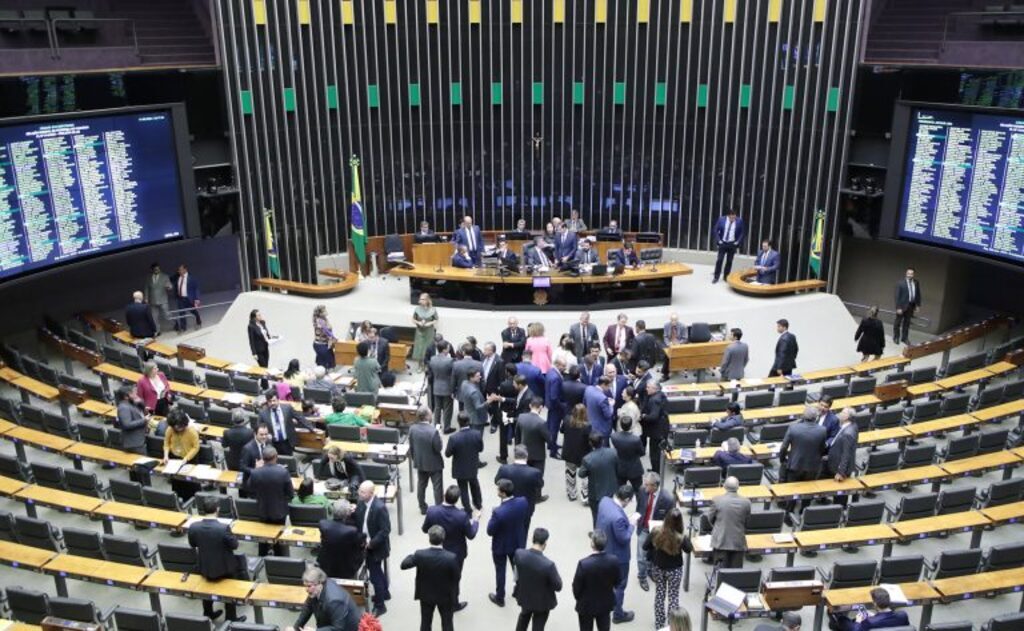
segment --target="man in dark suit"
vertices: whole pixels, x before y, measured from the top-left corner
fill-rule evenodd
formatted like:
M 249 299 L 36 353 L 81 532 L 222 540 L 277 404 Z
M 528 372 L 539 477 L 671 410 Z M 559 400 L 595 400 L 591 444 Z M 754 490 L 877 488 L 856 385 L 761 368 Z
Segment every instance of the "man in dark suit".
M 853 620 L 841 614 L 832 614 L 829 627 L 838 631 L 869 631 L 878 629 L 910 626 L 909 619 L 906 611 L 894 611 L 892 607 L 891 598 L 888 592 L 879 586 L 871 590 L 870 594 L 876 614 L 869 614 L 865 611 L 859 612 Z
M 509 317 L 507 323 L 507 327 L 501 331 L 502 347 L 501 356 L 503 361 L 507 364 L 520 362 L 522 358 L 522 354 L 526 341 L 526 332 L 523 328 L 519 327 L 517 318 L 513 317 Z
M 713 283 L 717 283 L 721 276 L 726 276 L 730 275 L 734 255 L 745 234 L 745 224 L 742 218 L 738 217 L 735 209 L 729 209 L 725 216 L 719 217 L 714 228 L 714 236 L 718 251 L 713 277 Z
M 256 499 L 261 522 L 277 524 L 285 524 L 289 513 L 288 507 L 291 499 L 294 495 L 294 489 L 288 470 L 277 463 L 277 450 L 271 446 L 265 446 L 263 450 L 263 465 L 252 469 L 248 481 L 247 489 L 249 496 Z M 276 542 L 273 546 L 274 556 L 288 556 L 288 547 Z M 259 543 L 259 556 L 266 556 L 271 549 L 271 544 Z
M 583 403 L 584 399 L 584 394 L 587 386 L 580 382 L 580 367 L 575 365 L 568 367 L 562 383 L 562 402 L 564 410 L 563 415 L 571 413 L 577 404 Z
M 335 502 L 332 508 L 332 518 L 319 521 L 320 546 L 316 561 L 318 566 L 331 578 L 354 579 L 363 562 L 364 557 L 365 537 L 351 522 L 353 508 L 347 500 L 342 499 Z
M 600 344 L 591 345 L 589 352 L 578 365 L 580 372 L 580 382 L 586 385 L 596 385 L 598 379 L 604 375 L 605 359 L 602 354 Z
M 840 423 L 836 414 L 830 410 L 834 399 L 829 395 L 825 394 L 820 396 L 817 405 L 819 411 L 818 424 L 826 428 L 828 441 L 831 442 L 838 432 L 840 427 Z
M 198 310 L 200 303 L 198 282 L 191 275 L 184 264 L 180 264 L 175 275 L 170 279 L 174 288 L 179 314 L 175 320 L 175 331 L 182 331 L 187 330 L 186 312 L 190 312 L 195 316 L 197 328 L 201 326 L 201 317 Z
M 631 349 L 635 335 L 632 327 L 628 326 L 628 317 L 624 314 L 620 313 L 617 317 L 617 323 L 608 326 L 603 337 L 603 344 L 609 362 L 621 351 Z
M 199 501 L 199 507 L 203 518 L 191 524 L 188 529 L 188 543 L 195 549 L 197 561 L 196 571 L 206 580 L 215 581 L 226 578 L 242 578 L 239 571 L 246 567 L 245 555 L 236 555 L 238 541 L 228 524 L 221 523 L 218 519 L 219 501 L 217 497 L 201 497 Z M 214 612 L 212 600 L 203 600 L 203 615 L 215 621 L 222 612 Z M 244 621 L 245 617 L 238 618 L 235 603 L 225 603 L 225 614 L 228 621 Z
M 565 360 L 557 356 L 545 376 L 545 391 L 543 404 L 547 409 L 547 447 L 550 457 L 558 459 L 558 436 L 562 421 L 568 410 L 564 398 L 563 390 L 564 382 Z
M 616 414 L 624 403 L 623 394 L 624 390 L 629 386 L 628 372 L 628 368 L 619 369 L 615 362 L 610 362 L 605 365 L 605 376 L 609 382 L 609 396 L 613 402 L 613 410 Z
M 601 377 L 595 385 L 588 386 L 584 393 L 584 401 L 587 411 L 588 419 L 594 432 L 601 435 L 606 440 L 610 436 L 614 423 L 614 417 L 613 400 L 610 394 L 610 380 L 606 377 Z
M 590 316 L 589 312 L 582 312 L 579 317 L 579 321 L 571 325 L 569 331 L 569 336 L 573 343 L 574 352 L 579 361 L 582 361 L 584 356 L 588 353 L 591 347 L 596 344 L 600 344 L 597 327 L 590 320 Z
M 221 441 L 224 449 L 224 456 L 227 469 L 237 471 L 241 470 L 241 461 L 243 450 L 253 440 L 255 435 L 249 424 L 249 419 L 243 408 L 234 408 L 231 415 L 232 427 L 225 431 Z M 258 461 L 258 448 L 255 457 Z M 250 470 L 255 461 L 249 465 Z
M 536 504 L 547 500 L 548 496 L 542 494 L 544 483 L 543 473 L 538 469 L 529 465 L 527 448 L 523 445 L 516 445 L 514 453 L 514 463 L 501 465 L 498 470 L 495 477 L 496 483 L 503 479 L 507 479 L 513 483 L 513 496 L 527 499 L 529 509 L 525 524 L 528 532 Z
M 248 481 L 253 471 L 257 468 L 263 466 L 264 460 L 263 456 L 265 449 L 272 446 L 270 442 L 270 430 L 266 423 L 258 423 L 252 440 L 249 441 L 242 449 L 239 459 L 239 469 L 242 473 L 242 481 L 241 490 L 247 492 Z
M 501 607 L 505 605 L 506 561 L 515 568 L 515 552 L 525 547 L 527 524 L 530 507 L 526 498 L 514 496 L 512 480 L 501 479 L 496 482 L 500 504 L 493 510 L 487 528 L 487 533 L 492 539 L 492 553 L 496 574 L 496 591 L 487 595 L 491 602 Z
M 528 386 L 526 378 L 521 375 L 517 374 L 512 379 L 512 384 L 514 391 L 514 396 L 503 396 L 502 403 L 504 414 L 504 419 L 500 435 L 499 454 L 496 459 L 499 463 L 504 464 L 508 463 L 508 445 L 515 439 L 518 429 L 517 421 L 520 416 L 530 412 L 530 403 L 534 397 Z
M 481 371 L 473 367 L 469 372 L 466 379 L 461 384 L 459 392 L 460 410 L 470 418 L 470 425 L 481 433 L 481 439 L 485 429 L 489 423 L 489 406 L 501 400 L 501 396 L 497 394 L 484 395 L 481 388 L 482 378 Z
M 544 401 L 534 396 L 530 401 L 530 411 L 519 416 L 516 425 L 516 442 L 527 450 L 526 464 L 537 469 L 543 475 L 545 469 L 546 455 L 546 447 L 550 441 L 549 426 L 539 414 L 544 406 Z M 510 465 L 503 465 L 503 469 Z
M 574 257 L 570 261 L 580 267 L 589 268 L 594 265 L 600 263 L 600 258 L 598 253 L 592 246 L 591 242 L 588 238 L 584 238 L 580 243 Z
M 751 501 L 739 494 L 739 482 L 737 478 L 730 476 L 723 483 L 724 493 L 715 497 L 707 516 L 707 521 L 711 526 L 711 543 L 715 564 L 720 567 L 729 568 L 742 568 L 744 555 L 746 548 L 746 522 L 751 510 Z
M 649 591 L 649 563 L 644 545 L 650 533 L 650 521 L 663 521 L 676 503 L 672 495 L 667 491 L 661 488 L 661 479 L 659 474 L 655 472 L 647 472 L 643 477 L 643 488 L 636 494 L 637 512 L 640 516 L 636 526 L 636 553 L 639 585 L 645 591 Z
M 434 424 L 443 428 L 444 433 L 448 434 L 452 432 L 451 422 L 453 406 L 453 397 L 454 391 L 452 387 L 453 360 L 450 354 L 451 347 L 447 342 L 443 342 L 437 346 L 438 350 L 428 363 L 431 380 L 431 392 L 434 409 Z
M 622 248 L 618 249 L 613 249 L 608 251 L 608 260 L 610 265 L 620 265 L 626 268 L 635 268 L 639 266 L 640 260 L 633 242 L 629 241 L 624 241 Z
M 266 424 L 270 431 L 271 443 L 280 455 L 292 455 L 297 441 L 295 426 L 296 422 L 312 432 L 313 426 L 303 417 L 295 412 L 294 408 L 290 405 L 280 405 L 276 388 L 270 388 L 265 393 L 267 405 L 259 414 L 260 423 Z
M 853 408 L 844 408 L 837 417 L 840 427 L 835 436 L 828 440 L 826 467 L 827 474 L 838 482 L 842 482 L 853 475 L 856 464 L 856 457 L 859 435 L 857 424 L 853 422 Z M 839 495 L 834 499 L 837 504 L 846 505 L 848 501 L 848 495 Z
M 507 240 L 504 236 L 497 238 L 497 247 L 495 254 L 499 267 L 516 270 L 518 267 L 518 258 L 516 254 L 508 248 Z
M 360 611 L 347 591 L 336 582 L 328 579 L 327 575 L 319 568 L 311 567 L 303 573 L 302 580 L 308 596 L 293 627 L 288 627 L 285 631 L 302 630 L 311 617 L 316 619 L 316 629 L 324 631 L 358 631 L 361 616 Z
M 432 423 L 432 411 L 424 405 L 417 410 L 417 422 L 410 427 L 408 437 L 410 456 L 413 460 L 413 466 L 417 473 L 417 497 L 421 514 L 425 515 L 427 510 L 425 494 L 428 481 L 432 483 L 435 506 L 442 502 L 442 495 L 444 460 L 442 454 L 442 443 L 440 433 Z
M 559 228 L 554 237 L 555 256 L 557 264 L 564 264 L 575 259 L 578 246 L 578 241 L 577 236 L 574 232 L 570 232 L 564 223 Z
M 536 528 L 533 533 L 531 548 L 517 550 L 515 554 L 515 563 L 517 579 L 513 594 L 521 608 L 515 631 L 527 631 L 532 618 L 532 631 L 544 631 L 549 614 L 557 605 L 556 593 L 562 590 L 562 580 L 554 563 L 543 554 L 549 537 L 549 532 L 543 528 Z
M 463 384 L 472 370 L 476 370 L 482 372 L 482 363 L 474 359 L 472 355 L 473 351 L 473 345 L 465 343 L 460 346 L 456 357 L 452 367 L 452 392 L 455 397 L 459 398 Z
M 655 336 L 646 329 L 646 324 L 644 320 L 638 320 L 636 323 L 636 330 L 631 357 L 634 362 L 638 364 L 646 360 L 649 368 L 655 366 L 661 361 L 662 351 L 661 345 Z
M 463 507 L 468 514 L 474 509 L 479 511 L 482 507 L 482 497 L 478 479 L 479 461 L 483 448 L 482 438 L 479 431 L 470 427 L 468 417 L 461 413 L 458 417 L 459 430 L 449 437 L 445 450 L 445 456 L 451 459 L 451 473 L 456 482 L 461 493 Z M 472 507 L 470 503 L 472 498 Z
M 401 570 L 416 568 L 415 591 L 414 598 L 420 601 L 421 631 L 431 631 L 434 609 L 438 610 L 442 631 L 453 631 L 453 615 L 458 596 L 458 588 L 461 575 L 461 567 L 454 553 L 444 549 L 442 545 L 445 539 L 445 529 L 439 525 L 433 525 L 427 531 L 430 548 L 418 550 L 406 557 L 401 564 Z
M 391 599 L 388 578 L 383 569 L 383 565 L 390 553 L 390 535 L 391 527 L 389 514 L 383 501 L 375 496 L 376 488 L 372 481 L 367 480 L 360 484 L 358 491 L 359 503 L 355 513 L 355 524 L 366 538 L 366 563 L 369 573 L 369 578 L 374 588 L 373 605 L 373 614 L 379 617 L 387 612 L 386 601 Z
M 368 352 L 367 357 L 376 359 L 382 371 L 387 371 L 390 360 L 390 350 L 388 340 L 383 339 L 379 336 L 378 331 L 375 327 L 371 327 L 366 340 L 368 347 Z
M 627 382 L 632 389 L 637 404 L 642 410 L 648 397 L 647 388 L 647 384 L 654 379 L 654 375 L 650 368 L 652 367 L 645 359 L 635 364 L 632 372 L 627 376 Z
M 595 529 L 590 535 L 592 554 L 582 559 L 578 563 L 573 581 L 573 593 L 576 600 L 575 609 L 578 615 L 580 631 L 591 631 L 596 627 L 597 631 L 608 631 L 610 627 L 610 615 L 615 605 L 615 589 L 621 579 L 621 568 L 617 559 L 605 552 L 607 538 L 604 532 Z
M 817 479 L 827 439 L 827 429 L 817 424 L 818 410 L 813 406 L 807 406 L 800 421 L 790 425 L 783 439 L 778 456 L 785 475 L 784 482 L 797 482 Z M 786 504 L 786 522 L 791 526 L 793 521 L 790 514 L 796 505 L 796 500 L 789 500 Z M 802 510 L 803 501 L 799 508 Z
M 505 363 L 497 353 L 496 345 L 492 342 L 487 342 L 483 345 L 482 368 L 482 376 L 481 383 L 484 395 L 500 394 L 499 390 L 502 382 L 505 377 Z M 501 424 L 501 407 L 499 402 L 489 403 L 488 409 L 490 420 L 490 433 L 495 433 Z
M 915 272 L 914 268 L 907 268 L 904 280 L 896 285 L 895 297 L 896 317 L 894 323 L 894 340 L 895 344 L 904 343 L 909 343 L 909 328 L 914 314 L 921 304 L 921 291 L 919 282 L 915 277 Z
M 537 366 L 532 363 L 532 352 L 527 350 L 522 353 L 522 361 L 516 364 L 517 374 L 525 378 L 528 386 L 533 395 L 543 398 L 545 391 L 544 374 Z
M 133 337 L 141 339 L 152 338 L 156 336 L 158 329 L 148 305 L 143 302 L 143 294 L 140 290 L 133 292 L 133 302 L 128 305 L 125 310 L 125 323 Z
M 647 445 L 652 471 L 661 472 L 661 443 L 668 438 L 670 431 L 669 417 L 667 410 L 667 398 L 662 390 L 661 383 L 652 379 L 646 385 L 647 399 L 641 411 L 640 423 L 642 432 L 642 439 Z
M 476 266 L 480 266 L 482 258 L 482 252 L 484 247 L 480 228 L 474 225 L 473 218 L 467 215 L 463 219 L 461 227 L 456 230 L 453 237 L 455 244 L 461 246 L 465 246 L 467 251 Z
M 756 272 L 756 282 L 763 284 L 776 284 L 778 280 L 778 273 L 780 257 L 778 252 L 773 248 L 773 241 L 769 239 L 762 240 L 761 250 L 756 258 L 754 268 Z
M 644 469 L 641 458 L 644 454 L 644 448 L 640 437 L 632 433 L 632 419 L 623 416 L 620 420 L 620 431 L 613 432 L 610 441 L 616 453 L 616 467 L 617 481 L 620 486 L 627 483 L 632 486 L 635 492 L 639 492 Z
M 468 540 L 475 538 L 479 527 L 479 511 L 474 511 L 472 515 L 457 506 L 460 500 L 461 492 L 458 486 L 452 485 L 445 490 L 444 504 L 428 508 L 422 527 L 422 531 L 427 532 L 433 526 L 443 527 L 445 535 L 442 547 L 455 554 L 461 571 L 468 553 Z M 461 601 L 456 604 L 454 611 L 459 611 L 466 607 L 467 602 Z
M 754 462 L 752 458 L 742 453 L 740 441 L 734 437 L 729 437 L 726 442 L 726 449 L 716 451 L 712 458 L 712 464 L 718 466 L 722 469 L 723 475 L 727 472 L 729 465 L 735 465 L 751 464 Z
M 787 319 L 779 319 L 777 322 L 777 332 L 780 334 L 775 349 L 775 358 L 769 376 L 786 376 L 791 375 L 796 366 L 796 358 L 799 350 L 796 337 L 789 330 L 789 323 Z
M 614 449 L 606 445 L 605 438 L 602 434 L 595 432 L 590 435 L 591 452 L 584 457 L 580 466 L 577 471 L 579 477 L 589 479 L 589 492 L 587 500 L 592 514 L 592 520 L 596 524 L 598 507 L 602 498 L 612 496 L 618 487 L 617 464 L 617 457 Z

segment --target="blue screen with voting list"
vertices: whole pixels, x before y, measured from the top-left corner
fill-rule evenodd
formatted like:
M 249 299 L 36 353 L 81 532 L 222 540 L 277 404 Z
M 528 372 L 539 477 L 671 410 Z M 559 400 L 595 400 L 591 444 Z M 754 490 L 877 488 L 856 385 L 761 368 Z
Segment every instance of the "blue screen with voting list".
M 955 248 L 1024 264 L 1024 116 L 1006 116 L 959 110 L 913 109 L 910 116 L 898 231 L 901 237 Z
M 88 256 L 184 237 L 185 224 L 172 110 L 151 110 L 100 116 L 64 117 L 41 121 L 0 125 L 0 280 Z

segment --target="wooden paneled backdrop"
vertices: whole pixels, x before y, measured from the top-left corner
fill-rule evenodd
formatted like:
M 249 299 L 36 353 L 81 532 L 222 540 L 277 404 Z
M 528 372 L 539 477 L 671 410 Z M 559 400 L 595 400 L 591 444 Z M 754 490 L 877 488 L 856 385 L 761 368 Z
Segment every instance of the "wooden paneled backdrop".
M 736 207 L 749 225 L 743 252 L 756 251 L 760 238 L 775 238 L 783 255 L 782 280 L 805 278 L 815 212 L 825 210 L 824 273 L 835 243 L 837 198 L 851 113 L 853 78 L 865 0 L 217 0 L 217 12 L 233 143 L 243 203 L 243 239 L 248 277 L 267 275 L 263 211 L 273 209 L 273 231 L 285 278 L 314 281 L 314 256 L 343 251 L 349 234 L 350 156 L 360 156 L 363 207 L 369 236 L 412 231 L 421 218 L 448 232 L 463 214 L 471 213 L 485 230 L 510 229 L 519 216 L 538 229 L 549 218 L 577 208 L 588 225 L 600 226 L 615 218 L 626 231 L 661 231 L 668 247 L 709 249 L 713 223 L 726 207 Z

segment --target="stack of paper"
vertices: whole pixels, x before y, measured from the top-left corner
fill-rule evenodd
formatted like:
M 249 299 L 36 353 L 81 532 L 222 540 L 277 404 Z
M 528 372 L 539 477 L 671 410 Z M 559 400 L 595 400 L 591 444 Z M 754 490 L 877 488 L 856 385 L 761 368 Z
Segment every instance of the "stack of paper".
M 169 459 L 163 467 L 163 474 L 168 475 L 177 475 L 186 464 L 185 461 L 177 459 Z
M 894 605 L 906 605 L 910 603 L 900 586 L 896 584 L 881 584 L 878 586 L 889 594 L 891 603 Z
M 225 393 L 223 400 L 229 402 L 229 403 L 240 404 L 244 403 L 247 399 L 247 395 L 241 393 L 233 392 Z
M 245 364 L 241 363 L 237 363 L 231 365 L 227 367 L 227 370 L 231 372 L 248 372 L 252 366 Z

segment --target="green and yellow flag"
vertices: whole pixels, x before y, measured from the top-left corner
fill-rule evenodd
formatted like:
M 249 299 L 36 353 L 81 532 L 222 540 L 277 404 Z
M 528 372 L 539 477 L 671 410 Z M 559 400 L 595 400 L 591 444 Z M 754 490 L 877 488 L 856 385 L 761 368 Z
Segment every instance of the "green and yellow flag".
M 815 278 L 820 278 L 824 237 L 825 213 L 823 210 L 818 210 L 815 217 L 809 257 L 809 267 Z
M 366 249 L 367 241 L 359 180 L 359 160 L 354 154 L 350 160 L 352 171 L 352 185 L 350 219 L 351 230 L 350 239 L 358 261 L 362 266 L 366 261 Z
M 273 209 L 264 209 L 263 213 L 266 249 L 269 274 L 273 278 L 281 278 L 281 271 L 279 258 L 274 238 L 273 221 Z

